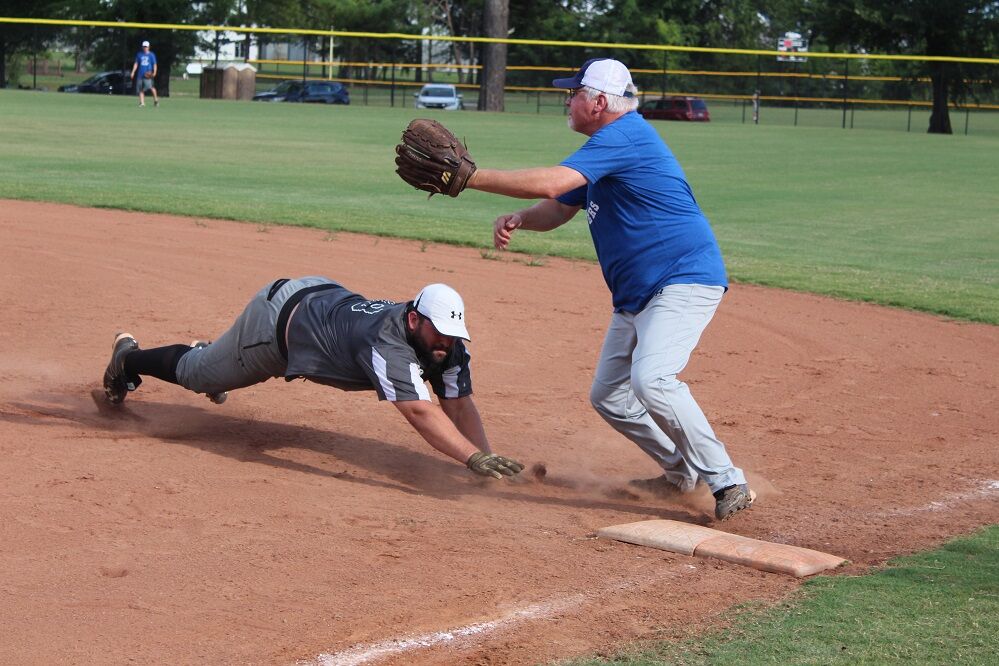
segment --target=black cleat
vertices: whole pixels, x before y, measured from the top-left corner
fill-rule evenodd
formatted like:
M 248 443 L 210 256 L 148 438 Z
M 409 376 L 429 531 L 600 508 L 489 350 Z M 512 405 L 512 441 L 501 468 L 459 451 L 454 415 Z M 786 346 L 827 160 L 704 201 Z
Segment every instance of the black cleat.
M 111 360 L 105 372 L 103 381 L 106 397 L 111 404 L 118 404 L 123 402 L 128 392 L 136 390 L 141 383 L 141 378 L 137 376 L 127 376 L 124 367 L 125 358 L 130 353 L 139 349 L 138 343 L 129 333 L 118 333 L 114 340 Z
M 716 500 L 715 516 L 719 520 L 726 520 L 738 512 L 751 507 L 756 498 L 756 493 L 749 489 L 747 484 L 729 486 L 713 494 Z

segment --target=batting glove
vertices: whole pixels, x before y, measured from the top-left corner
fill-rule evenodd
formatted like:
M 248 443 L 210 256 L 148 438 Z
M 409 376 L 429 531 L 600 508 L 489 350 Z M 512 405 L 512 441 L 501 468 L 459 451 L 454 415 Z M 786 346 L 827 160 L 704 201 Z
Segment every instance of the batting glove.
M 467 461 L 467 465 L 469 469 L 478 474 L 485 476 L 491 476 L 500 480 L 503 476 L 514 476 L 524 469 L 523 465 L 511 459 L 495 454 L 479 451 L 472 454 Z

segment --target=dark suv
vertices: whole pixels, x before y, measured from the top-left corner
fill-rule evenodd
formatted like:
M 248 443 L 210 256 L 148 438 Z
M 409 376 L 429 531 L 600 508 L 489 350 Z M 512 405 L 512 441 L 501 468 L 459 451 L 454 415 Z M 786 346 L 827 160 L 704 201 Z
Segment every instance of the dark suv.
M 710 121 L 710 115 L 707 106 L 703 100 L 697 97 L 686 97 L 674 96 L 643 102 L 638 111 L 645 119 L 693 121 L 701 121 L 706 122 Z
M 281 83 L 271 90 L 254 95 L 253 101 L 324 103 L 331 104 L 350 104 L 349 92 L 341 83 L 330 81 L 308 81 L 290 80 Z
M 60 86 L 57 91 L 64 92 L 106 94 L 128 94 L 133 92 L 133 85 L 128 72 L 112 72 L 101 72 L 77 84 L 71 84 Z

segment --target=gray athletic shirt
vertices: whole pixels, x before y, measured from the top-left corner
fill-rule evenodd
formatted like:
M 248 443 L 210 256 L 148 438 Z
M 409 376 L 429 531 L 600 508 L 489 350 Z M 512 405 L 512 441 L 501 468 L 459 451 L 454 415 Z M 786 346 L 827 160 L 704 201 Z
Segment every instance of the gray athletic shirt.
M 456 340 L 442 370 L 432 371 L 424 369 L 415 351 L 407 342 L 404 319 L 406 304 L 384 300 L 371 300 L 338 286 L 308 295 L 299 304 L 288 329 L 288 363 L 285 376 L 288 381 L 299 377 L 344 390 L 375 390 L 380 400 L 398 401 L 431 400 L 425 382 L 429 381 L 438 398 L 451 399 L 471 395 L 470 356 L 461 339 Z

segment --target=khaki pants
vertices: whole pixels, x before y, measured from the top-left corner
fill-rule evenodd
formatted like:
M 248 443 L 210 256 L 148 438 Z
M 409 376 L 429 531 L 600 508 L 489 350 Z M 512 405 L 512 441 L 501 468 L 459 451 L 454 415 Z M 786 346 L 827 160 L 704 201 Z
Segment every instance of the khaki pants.
M 590 395 L 592 405 L 611 426 L 634 442 L 661 466 L 667 479 L 684 490 L 691 490 L 700 478 L 715 492 L 731 485 L 747 483 L 742 470 L 734 467 L 723 444 L 716 436 L 686 384 L 677 379 L 718 306 L 724 293 L 723 287 L 681 284 L 664 287 L 639 314 L 614 312 L 606 335 Z

